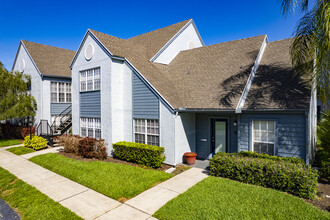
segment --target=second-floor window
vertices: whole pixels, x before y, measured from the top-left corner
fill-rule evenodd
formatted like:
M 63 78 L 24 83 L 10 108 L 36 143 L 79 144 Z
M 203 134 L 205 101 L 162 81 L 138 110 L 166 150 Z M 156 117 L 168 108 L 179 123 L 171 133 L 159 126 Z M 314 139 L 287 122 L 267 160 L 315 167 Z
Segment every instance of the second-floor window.
M 80 91 L 87 91 L 100 90 L 101 81 L 100 80 L 100 68 L 93 68 L 95 69 L 91 69 L 83 71 L 80 72 Z
M 51 102 L 53 103 L 57 103 L 59 102 L 61 103 L 70 102 L 68 103 L 72 102 L 71 93 L 71 83 L 57 82 L 51 82 Z

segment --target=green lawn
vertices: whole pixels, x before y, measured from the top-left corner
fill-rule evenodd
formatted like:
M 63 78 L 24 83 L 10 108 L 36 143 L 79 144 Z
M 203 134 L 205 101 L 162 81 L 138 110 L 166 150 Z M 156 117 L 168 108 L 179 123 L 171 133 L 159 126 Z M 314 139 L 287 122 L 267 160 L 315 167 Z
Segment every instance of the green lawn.
M 17 155 L 21 155 L 34 152 L 36 151 L 32 149 L 25 147 L 21 146 L 19 147 L 15 147 L 7 149 L 7 151 L 11 152 Z
M 16 139 L 0 139 L 0 147 L 4 147 L 9 146 L 21 144 L 21 141 Z
M 114 199 L 127 198 L 131 198 L 135 196 L 158 183 L 159 183 L 168 179 L 173 175 L 160 171 L 140 168 L 122 164 L 111 163 L 99 161 L 88 162 L 84 161 L 78 161 L 74 159 L 67 158 L 57 154 L 51 153 L 47 154 L 36 156 L 29 160 L 63 176 L 101 193 Z
M 22 219 L 81 219 L 81 218 L 57 202 L 54 201 L 33 187 L 20 180 L 15 176 L 11 174 L 6 170 L 0 167 L 0 198 L 7 202 L 10 206 L 17 210 L 22 217 Z
M 320 210 L 299 198 L 279 191 L 252 185 L 246 184 L 231 180 L 215 177 L 208 177 L 194 186 L 184 193 L 170 201 L 155 213 L 154 217 L 161 219 L 199 220 L 202 219 L 305 219 L 330 219 L 330 214 Z

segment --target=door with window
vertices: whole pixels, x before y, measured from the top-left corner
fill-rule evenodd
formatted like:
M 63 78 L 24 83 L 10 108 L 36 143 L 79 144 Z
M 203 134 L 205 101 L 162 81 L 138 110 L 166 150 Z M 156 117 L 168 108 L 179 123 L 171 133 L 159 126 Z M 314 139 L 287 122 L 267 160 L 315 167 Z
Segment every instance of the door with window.
M 212 139 L 211 137 L 212 143 L 212 155 L 216 154 L 218 152 L 227 152 L 228 145 L 227 142 L 227 120 L 223 119 L 213 119 L 212 122 Z

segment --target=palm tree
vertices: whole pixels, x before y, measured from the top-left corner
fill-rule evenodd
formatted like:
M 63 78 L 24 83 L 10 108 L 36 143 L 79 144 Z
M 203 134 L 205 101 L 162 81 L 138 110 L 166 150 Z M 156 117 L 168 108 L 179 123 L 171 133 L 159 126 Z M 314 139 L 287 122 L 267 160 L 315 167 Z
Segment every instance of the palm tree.
M 330 49 L 330 0 L 315 0 L 311 9 L 309 11 L 309 3 L 312 1 L 306 0 L 281 0 L 281 10 L 284 16 L 294 13 L 296 9 L 300 9 L 300 11 L 305 13 L 298 23 L 294 32 L 294 39 L 291 48 L 291 56 L 292 62 L 296 69 L 302 73 L 308 74 L 311 82 L 316 85 L 318 92 L 318 96 L 325 105 L 329 99 L 330 101 Z

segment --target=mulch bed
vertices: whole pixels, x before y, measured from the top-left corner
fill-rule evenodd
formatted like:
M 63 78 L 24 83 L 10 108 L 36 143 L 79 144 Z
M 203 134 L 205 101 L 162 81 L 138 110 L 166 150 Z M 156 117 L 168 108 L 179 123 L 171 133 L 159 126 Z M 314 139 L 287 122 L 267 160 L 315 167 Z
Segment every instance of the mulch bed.
M 142 166 L 138 164 L 133 163 L 121 160 L 108 156 L 107 159 L 103 160 L 101 160 L 93 158 L 84 158 L 81 156 L 76 155 L 72 153 L 60 152 L 59 153 L 59 154 L 65 157 L 75 159 L 79 161 L 101 161 L 106 162 L 123 164 L 133 166 L 142 168 L 147 169 L 151 169 L 156 170 L 165 171 L 168 169 L 173 167 L 173 166 L 165 164 L 162 164 L 162 166 L 156 169 L 147 167 L 146 166 Z
M 319 181 L 318 186 L 318 190 L 317 197 L 313 200 L 306 200 L 306 201 L 319 208 L 325 211 L 330 212 L 330 182 L 325 179 L 323 179 Z

